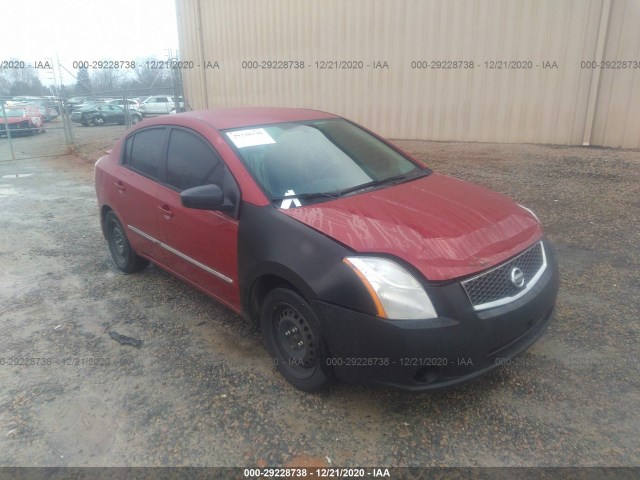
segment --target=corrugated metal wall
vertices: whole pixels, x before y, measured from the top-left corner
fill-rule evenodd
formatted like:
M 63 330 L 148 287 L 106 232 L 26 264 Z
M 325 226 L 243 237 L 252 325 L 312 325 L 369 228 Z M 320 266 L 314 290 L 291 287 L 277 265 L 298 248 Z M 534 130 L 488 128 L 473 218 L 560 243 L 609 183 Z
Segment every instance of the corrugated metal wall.
M 640 149 L 640 4 L 639 0 L 327 0 L 176 0 L 182 60 L 192 60 L 195 67 L 182 70 L 186 97 L 194 109 L 235 106 L 284 106 L 314 108 L 340 114 L 359 122 L 390 138 L 500 142 L 524 142 L 562 144 L 589 144 Z M 583 68 L 581 61 L 632 61 L 631 68 Z M 262 61 L 301 61 L 305 68 L 263 68 Z M 362 68 L 330 68 L 333 61 L 362 62 Z M 257 62 L 258 68 L 243 68 L 243 62 Z M 506 66 L 526 68 L 498 68 L 502 62 L 521 62 Z M 413 68 L 418 60 L 429 68 Z M 373 68 L 386 62 L 389 68 Z M 446 61 L 468 62 L 456 65 Z

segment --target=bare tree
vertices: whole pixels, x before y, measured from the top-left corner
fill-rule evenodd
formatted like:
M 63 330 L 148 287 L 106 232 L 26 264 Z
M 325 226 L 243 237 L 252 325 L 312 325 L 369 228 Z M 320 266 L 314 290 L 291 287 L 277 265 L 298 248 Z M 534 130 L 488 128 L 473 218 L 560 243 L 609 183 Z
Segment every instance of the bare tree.
M 94 71 L 91 77 L 92 85 L 94 92 L 110 92 L 122 88 L 126 74 L 124 71 L 116 69 L 100 69 Z
M 155 57 L 147 57 L 136 60 L 136 67 L 133 72 L 134 76 L 134 83 L 138 88 L 167 87 L 171 86 L 171 73 L 169 69 L 156 67 L 164 67 L 163 61 Z
M 2 95 L 42 95 L 43 87 L 36 69 L 32 67 L 26 66 L 23 68 L 7 68 L 0 70 L 0 91 Z M 18 59 L 12 59 L 8 61 L 18 65 L 22 62 Z

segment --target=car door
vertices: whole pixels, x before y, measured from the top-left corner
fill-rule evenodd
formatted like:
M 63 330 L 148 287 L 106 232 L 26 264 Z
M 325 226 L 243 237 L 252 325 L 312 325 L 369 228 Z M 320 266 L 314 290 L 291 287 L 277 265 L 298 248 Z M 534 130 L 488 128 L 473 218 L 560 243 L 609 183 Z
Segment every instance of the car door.
M 104 123 L 106 124 L 110 123 L 114 123 L 113 112 L 111 105 L 103 105 L 99 107 L 98 108 L 98 109 L 101 113 L 102 118 L 104 119 Z
M 163 127 L 153 127 L 137 131 L 125 140 L 121 162 L 122 166 L 114 175 L 114 187 L 117 192 L 115 205 L 117 212 L 127 232 L 127 236 L 135 250 L 139 253 L 155 259 L 160 257 L 159 240 L 160 236 L 157 218 L 157 194 L 159 186 L 158 180 L 162 174 L 167 128 Z
M 160 97 L 153 97 L 149 102 L 147 105 L 147 112 L 156 114 L 158 113 L 162 113 L 163 104 L 162 103 L 160 99 Z
M 158 113 L 169 113 L 169 101 L 168 97 L 164 96 L 162 97 L 158 97 L 158 103 L 157 107 L 158 109 Z
M 109 120 L 113 123 L 125 123 L 125 112 L 123 108 L 119 106 L 115 105 L 110 105 L 111 113 L 111 120 Z
M 110 106 L 106 105 L 101 105 L 96 107 L 95 108 L 96 113 L 97 111 L 98 116 L 102 118 L 105 124 L 110 123 L 111 119 L 110 118 L 111 115 Z
M 180 192 L 189 188 L 210 184 L 216 184 L 227 191 L 234 190 L 239 199 L 238 187 L 221 157 L 206 139 L 190 129 L 172 127 L 170 133 L 167 147 L 165 185 L 160 185 L 158 191 L 157 215 L 161 238 L 164 248 L 162 263 L 168 268 L 209 293 L 236 310 L 240 308 L 237 265 L 237 247 L 238 221 L 225 213 L 183 207 L 180 198 Z
M 144 113 L 148 114 L 150 113 L 154 113 L 154 98 L 148 98 L 143 102 L 144 108 Z

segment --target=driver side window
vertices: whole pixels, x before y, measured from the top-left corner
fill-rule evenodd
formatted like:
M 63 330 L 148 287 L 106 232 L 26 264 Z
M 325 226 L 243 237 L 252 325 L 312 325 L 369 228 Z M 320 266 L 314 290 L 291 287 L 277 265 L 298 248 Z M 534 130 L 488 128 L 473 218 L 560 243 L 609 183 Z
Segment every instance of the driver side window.
M 180 191 L 207 184 L 216 184 L 222 189 L 223 185 L 225 168 L 222 160 L 212 147 L 201 137 L 185 130 L 173 128 L 170 135 L 167 157 L 166 183 Z

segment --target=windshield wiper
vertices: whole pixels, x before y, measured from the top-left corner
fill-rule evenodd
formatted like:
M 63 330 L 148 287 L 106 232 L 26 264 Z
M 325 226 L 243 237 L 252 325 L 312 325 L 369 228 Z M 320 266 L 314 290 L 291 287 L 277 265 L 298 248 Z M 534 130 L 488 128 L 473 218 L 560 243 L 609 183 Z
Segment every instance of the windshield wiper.
M 397 175 L 378 180 L 376 180 L 345 189 L 344 189 L 339 192 L 339 196 L 342 196 L 351 193 L 369 188 L 378 186 L 389 183 L 402 183 L 402 181 L 407 181 L 416 179 L 429 174 L 431 170 L 419 169 L 415 173 L 411 172 Z
M 325 196 L 334 199 L 339 197 L 340 193 L 341 192 L 336 191 L 332 192 L 323 192 L 303 193 L 283 196 L 273 197 L 270 199 L 274 202 L 280 201 L 288 199 L 303 199 L 321 197 Z
M 427 169 L 419 169 L 411 172 L 388 177 L 383 179 L 375 180 L 337 191 L 323 192 L 303 193 L 276 197 L 272 197 L 272 202 L 282 201 L 288 199 L 303 199 L 323 197 L 334 199 L 348 194 L 389 183 L 401 183 L 405 181 L 413 180 L 432 173 Z

